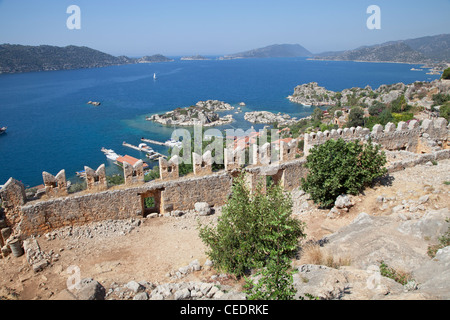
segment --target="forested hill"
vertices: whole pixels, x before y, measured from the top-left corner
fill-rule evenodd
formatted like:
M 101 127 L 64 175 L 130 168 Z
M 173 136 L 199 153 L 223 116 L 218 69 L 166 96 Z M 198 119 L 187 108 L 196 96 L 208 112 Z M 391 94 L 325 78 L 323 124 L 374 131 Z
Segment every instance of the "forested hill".
M 96 68 L 109 66 L 143 62 L 151 62 L 172 61 L 169 59 L 161 59 L 162 56 L 157 55 L 151 57 L 159 57 L 154 61 L 148 57 L 137 59 L 129 58 L 124 56 L 116 57 L 87 47 L 71 46 L 61 47 L 45 45 L 37 46 L 29 46 L 6 44 L 0 45 L 0 73 L 17 73 L 43 71 L 65 70 L 89 68 Z

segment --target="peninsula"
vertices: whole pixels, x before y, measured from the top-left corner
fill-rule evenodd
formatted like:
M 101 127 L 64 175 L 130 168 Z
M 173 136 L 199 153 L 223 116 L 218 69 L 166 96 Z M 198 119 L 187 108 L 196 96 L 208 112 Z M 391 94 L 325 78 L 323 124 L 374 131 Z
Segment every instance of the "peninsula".
M 438 93 L 450 95 L 450 80 L 436 80 L 431 82 L 417 82 L 410 84 L 399 83 L 390 85 L 381 85 L 378 89 L 373 89 L 369 86 L 362 88 L 356 88 L 345 89 L 340 92 L 336 92 L 328 90 L 314 82 L 300 85 L 295 88 L 293 95 L 286 97 L 292 102 L 308 106 L 358 106 L 369 107 L 379 104 L 391 104 L 397 101 L 404 100 L 404 104 L 421 107 L 430 110 L 435 103 L 436 97 L 433 97 Z
M 230 104 L 216 100 L 208 100 L 206 101 L 200 101 L 195 105 L 185 108 L 178 108 L 165 114 L 155 115 L 146 118 L 146 120 L 156 122 L 164 125 L 187 126 L 201 125 L 207 127 L 223 125 L 232 123 L 234 121 L 232 115 L 227 115 L 221 118 L 217 112 L 230 111 L 235 109 Z
M 18 73 L 48 71 L 67 70 L 94 68 L 141 63 L 164 62 L 169 62 L 173 60 L 161 55 L 146 56 L 141 58 L 131 58 L 124 56 L 117 57 L 86 47 L 73 46 L 61 47 L 44 45 L 38 46 L 28 46 L 8 44 L 4 44 L 0 46 L 0 73 Z
M 315 55 L 313 59 L 318 60 L 351 61 L 376 62 L 392 62 L 401 63 L 424 64 L 440 64 L 445 69 L 445 64 L 450 62 L 450 34 L 442 34 L 440 35 L 430 36 L 406 40 L 392 41 L 380 44 L 368 46 L 364 46 L 351 50 L 335 52 L 327 52 Z

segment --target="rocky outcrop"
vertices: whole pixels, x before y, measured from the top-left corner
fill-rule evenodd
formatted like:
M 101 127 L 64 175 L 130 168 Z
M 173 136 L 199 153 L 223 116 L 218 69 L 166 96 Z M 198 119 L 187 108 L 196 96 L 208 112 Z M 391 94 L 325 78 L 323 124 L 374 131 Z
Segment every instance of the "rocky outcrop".
M 266 111 L 253 111 L 255 112 L 251 112 L 245 113 L 244 118 L 246 121 L 257 124 L 272 124 L 277 123 L 280 125 L 288 125 L 292 123 L 295 123 L 297 119 L 296 118 L 292 118 L 288 114 L 284 114 L 280 113 L 276 114 Z
M 428 244 L 443 234 L 449 227 L 447 220 L 450 216 L 450 211 L 446 208 L 438 211 L 429 211 L 422 216 L 415 217 L 409 214 L 409 220 L 405 221 L 401 210 L 394 210 L 390 216 L 373 216 L 363 212 L 350 224 L 322 240 L 323 247 L 331 256 L 345 258 L 351 261 L 351 266 L 341 267 L 337 269 L 321 266 L 302 265 L 298 269 L 299 273 L 295 275 L 297 295 L 308 293 L 323 299 L 448 299 L 450 290 L 450 273 L 448 269 L 448 264 L 450 260 L 450 252 L 449 247 L 439 250 L 435 258 L 431 259 L 426 253 Z M 406 286 L 380 275 L 380 265 L 382 261 L 396 270 L 401 270 L 411 275 L 411 279 Z
M 294 90 L 293 95 L 287 97 L 292 102 L 302 104 L 308 106 L 334 106 L 339 104 L 343 106 L 351 105 L 372 106 L 376 101 L 385 104 L 389 104 L 401 97 L 404 96 L 407 104 L 423 107 L 430 109 L 434 103 L 433 96 L 439 93 L 445 95 L 450 93 L 450 81 L 444 80 L 436 80 L 432 82 L 417 82 L 407 85 L 400 83 L 389 85 L 382 85 L 375 90 L 370 87 L 345 89 L 340 92 L 330 91 L 314 82 L 297 86 Z
M 155 115 L 146 118 L 149 121 L 153 121 L 165 125 L 190 126 L 201 125 L 207 127 L 229 124 L 233 122 L 233 119 L 232 115 L 228 115 L 221 117 L 216 113 L 218 112 L 229 111 L 235 109 L 230 104 L 216 100 L 199 101 L 195 106 L 191 106 L 186 108 L 179 108 L 161 115 Z
M 317 82 L 311 82 L 311 83 L 300 85 L 295 88 L 293 94 L 287 98 L 292 102 L 301 104 L 307 106 L 324 106 L 335 105 L 337 102 L 336 93 L 319 86 Z

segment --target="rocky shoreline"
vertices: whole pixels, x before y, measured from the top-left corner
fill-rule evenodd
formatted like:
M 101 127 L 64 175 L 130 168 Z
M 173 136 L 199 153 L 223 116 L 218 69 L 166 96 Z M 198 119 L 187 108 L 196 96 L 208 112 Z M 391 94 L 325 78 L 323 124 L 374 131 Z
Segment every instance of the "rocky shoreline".
M 291 118 L 291 116 L 287 114 L 280 113 L 276 114 L 266 111 L 256 111 L 250 112 L 245 113 L 244 119 L 250 123 L 259 124 L 272 124 L 276 123 L 279 125 L 288 125 L 298 122 L 297 118 Z
M 434 102 L 433 95 L 438 94 L 450 94 L 450 80 L 436 80 L 431 82 L 417 82 L 410 84 L 397 83 L 390 85 L 382 85 L 377 89 L 373 89 L 369 86 L 362 88 L 357 88 L 345 89 L 340 92 L 334 92 L 320 86 L 315 82 L 300 85 L 295 88 L 293 94 L 287 97 L 291 102 L 301 104 L 307 106 L 334 106 L 339 105 L 344 106 L 352 104 L 363 105 L 370 107 L 377 102 L 388 104 L 404 95 L 407 104 L 431 109 Z
M 234 121 L 232 115 L 228 115 L 221 117 L 216 113 L 221 112 L 234 110 L 234 107 L 229 104 L 222 101 L 214 100 L 208 100 L 206 101 L 199 101 L 196 105 L 185 108 L 178 108 L 172 111 L 162 114 L 153 115 L 146 118 L 146 120 L 156 122 L 163 125 L 190 126 L 201 125 L 205 127 L 209 127 L 229 124 Z

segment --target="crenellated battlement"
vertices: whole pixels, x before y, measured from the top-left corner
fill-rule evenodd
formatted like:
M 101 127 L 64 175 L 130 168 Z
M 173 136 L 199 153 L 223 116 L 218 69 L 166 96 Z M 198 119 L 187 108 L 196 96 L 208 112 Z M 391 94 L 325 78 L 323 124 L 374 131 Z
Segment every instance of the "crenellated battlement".
M 85 167 L 85 171 L 87 186 L 87 190 L 99 190 L 97 191 L 105 190 L 108 188 L 107 183 L 106 173 L 106 169 L 104 164 L 103 164 L 95 171 L 86 165 Z
M 239 148 L 239 147 L 235 149 L 225 148 L 224 151 L 224 160 L 225 170 L 228 171 L 233 171 L 238 169 L 242 167 L 245 163 L 245 149 Z
M 159 159 L 160 178 L 145 184 L 144 173 L 144 164 L 142 160 L 133 165 L 124 162 L 125 188 L 108 188 L 106 178 L 105 166 L 101 165 L 97 170 L 85 167 L 87 191 L 69 195 L 65 171 L 62 169 L 56 176 L 44 171 L 43 176 L 46 198 L 28 202 L 23 184 L 11 178 L 0 191 L 7 222 L 16 235 L 23 237 L 40 234 L 68 225 L 77 225 L 109 219 L 121 219 L 153 212 L 164 214 L 177 210 L 193 210 L 196 202 L 206 202 L 213 206 L 220 206 L 225 204 L 231 191 L 232 181 L 237 170 L 245 173 L 248 186 L 253 191 L 260 185 L 264 190 L 268 181 L 279 183 L 288 191 L 300 187 L 300 180 L 308 175 L 305 157 L 299 159 L 298 140 L 279 140 L 260 146 L 253 144 L 248 148 L 224 149 L 224 171 L 216 172 L 212 170 L 213 158 L 210 151 L 203 154 L 192 153 L 194 174 L 183 177 L 179 175 L 180 158 L 176 155 L 169 160 Z M 448 140 L 448 122 L 440 118 L 432 120 L 401 122 L 397 125 L 390 123 L 385 126 L 375 125 L 372 131 L 360 127 L 305 134 L 305 155 L 310 149 L 329 140 L 342 138 L 347 141 L 366 141 L 370 139 L 387 150 L 405 150 L 417 155 L 418 159 L 389 164 L 388 171 L 393 172 L 428 161 L 446 159 L 450 158 L 450 149 L 437 147 L 422 155 L 424 141 L 440 141 L 442 147 Z M 147 198 L 153 198 L 154 208 L 146 208 Z M 249 156 L 249 167 L 245 162 L 246 151 Z
M 177 179 L 179 176 L 179 158 L 180 157 L 176 156 L 171 159 L 167 160 L 161 157 L 159 160 L 160 180 L 164 180 Z
M 205 175 L 212 174 L 212 166 L 213 162 L 212 155 L 211 151 L 207 151 L 203 156 L 201 156 L 196 153 L 192 153 L 193 167 L 194 176 L 195 175 Z
M 404 122 L 399 122 L 397 126 L 393 123 L 389 123 L 385 126 L 378 124 L 373 127 L 372 131 L 366 128 L 359 127 L 355 128 L 349 128 L 306 134 L 304 136 L 305 145 L 304 148 L 305 155 L 308 155 L 310 150 L 315 146 L 322 144 L 331 139 L 337 139 L 341 138 L 347 141 L 366 141 L 370 139 L 375 143 L 381 145 L 384 149 L 391 150 L 405 150 L 413 152 L 417 152 L 418 141 L 420 137 L 426 134 L 429 139 L 444 141 L 448 140 L 449 129 L 447 127 L 447 120 L 443 118 L 439 118 L 431 120 L 427 119 L 420 124 L 418 120 L 413 120 L 408 123 Z
M 67 195 L 68 191 L 68 186 L 66 178 L 65 170 L 63 169 L 55 176 L 47 172 L 43 172 L 42 174 L 45 188 L 45 192 L 48 197 L 57 197 Z

